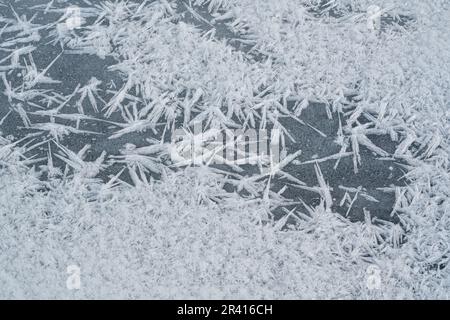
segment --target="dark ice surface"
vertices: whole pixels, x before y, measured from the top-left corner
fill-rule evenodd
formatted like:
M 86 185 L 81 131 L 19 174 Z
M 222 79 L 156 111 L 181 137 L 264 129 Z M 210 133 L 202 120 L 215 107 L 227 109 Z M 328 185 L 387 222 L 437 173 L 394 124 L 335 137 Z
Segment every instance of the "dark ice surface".
M 336 170 L 334 168 L 336 160 L 321 162 L 320 167 L 327 182 L 330 186 L 336 210 L 343 215 L 347 215 L 347 207 L 338 205 L 345 193 L 343 187 L 357 188 L 361 186 L 364 192 L 377 200 L 377 203 L 360 196 L 356 198 L 348 215 L 351 220 L 364 220 L 363 208 L 370 211 L 371 215 L 381 219 L 397 222 L 397 218 L 391 214 L 395 198 L 394 193 L 380 190 L 382 188 L 403 185 L 407 183 L 400 178 L 404 173 L 401 166 L 393 160 L 382 159 L 361 145 L 361 165 L 358 173 L 354 173 L 352 157 L 342 158 Z M 340 146 L 334 142 L 338 128 L 337 113 L 332 119 L 328 118 L 324 105 L 314 104 L 303 111 L 301 118 L 304 122 L 322 131 L 327 137 L 322 136 L 308 126 L 291 119 L 284 119 L 283 123 L 294 138 L 295 142 L 288 141 L 288 152 L 303 151 L 297 162 L 308 161 L 315 158 L 319 159 L 339 152 Z M 118 89 L 123 81 L 120 75 L 107 69 L 115 62 L 110 58 L 102 59 L 94 55 L 63 54 L 50 69 L 48 75 L 55 80 L 60 80 L 62 84 L 52 84 L 51 88 L 65 95 L 71 94 L 78 84 L 84 85 L 93 77 L 102 81 L 102 98 L 107 102 L 113 95 L 107 92 L 109 84 L 114 83 Z M 87 144 L 92 144 L 92 149 L 89 158 L 94 159 L 105 151 L 110 155 L 117 155 L 125 143 L 132 143 L 139 147 L 146 145 L 145 139 L 156 136 L 151 132 L 133 133 L 114 140 L 109 140 L 108 136 L 118 128 L 102 122 L 82 121 L 80 129 L 90 130 L 100 133 L 100 135 L 70 135 L 60 142 L 74 151 L 78 151 Z M 6 1 L 8 6 L 0 6 L 0 14 L 13 17 L 9 5 L 20 15 L 26 14 L 28 18 L 37 13 L 34 22 L 44 24 L 57 20 L 59 16 L 52 13 L 45 14 L 31 7 L 48 1 L 23 0 L 23 1 Z M 60 46 L 51 44 L 44 36 L 37 50 L 33 52 L 33 58 L 39 70 L 44 69 L 62 50 Z M 18 139 L 33 131 L 25 128 L 19 116 L 13 112 L 0 127 L 4 136 L 11 135 Z M 287 166 L 288 172 L 311 187 L 318 184 L 313 164 L 297 164 Z M 318 204 L 320 200 L 318 194 L 297 188 L 289 187 L 283 195 L 288 198 L 295 200 L 303 199 L 306 204 L 313 206 Z M 374 144 L 391 153 L 395 150 L 396 144 L 387 136 L 370 137 Z M 0 94 L 0 120 L 9 112 L 9 103 L 5 94 Z M 222 23 L 218 28 L 216 36 L 225 39 L 236 36 Z M 183 18 L 186 22 L 195 24 L 200 28 L 209 28 L 207 24 L 194 18 L 187 11 Z M 14 87 L 21 83 L 20 74 L 12 74 L 8 76 Z M 32 123 L 49 121 L 46 117 L 30 116 Z M 117 165 L 107 169 L 105 175 L 117 173 L 121 168 Z M 38 157 L 47 155 L 47 144 L 43 144 L 39 152 Z M 230 42 L 236 49 L 248 52 L 250 48 Z M 208 19 L 207 10 L 203 8 L 198 11 Z M 83 1 L 71 1 L 72 4 L 83 5 Z M 8 54 L 0 51 L 0 60 Z M 3 84 L 0 80 L 0 92 L 4 92 Z M 64 164 L 56 159 L 55 164 L 62 166 Z M 111 121 L 121 121 L 112 117 Z M 284 183 L 279 183 L 278 188 L 282 187 Z M 178 10 L 184 10 L 182 5 Z M 353 198 L 354 194 L 348 194 Z

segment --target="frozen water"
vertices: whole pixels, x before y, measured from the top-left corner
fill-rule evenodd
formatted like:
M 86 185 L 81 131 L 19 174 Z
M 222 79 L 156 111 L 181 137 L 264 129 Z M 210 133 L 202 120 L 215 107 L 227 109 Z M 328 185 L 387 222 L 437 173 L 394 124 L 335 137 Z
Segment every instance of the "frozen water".
M 207 0 L 185 1 L 62 1 L 0 0 L 0 226 L 0 297 L 237 297 L 423 298 L 448 297 L 449 221 L 449 103 L 450 73 L 448 2 L 331 0 L 326 7 L 322 1 Z M 189 168 L 171 162 L 170 134 L 177 128 L 191 129 L 196 120 L 203 120 L 207 130 L 230 128 L 282 128 L 282 161 L 267 172 L 256 166 L 205 165 Z M 67 292 L 62 268 L 79 262 L 88 281 L 83 292 Z M 373 290 L 366 283 L 374 266 L 383 271 L 383 290 Z M 368 29 L 369 7 L 375 5 L 383 10 L 378 27 Z M 81 8 L 79 17 L 67 17 L 68 2 Z

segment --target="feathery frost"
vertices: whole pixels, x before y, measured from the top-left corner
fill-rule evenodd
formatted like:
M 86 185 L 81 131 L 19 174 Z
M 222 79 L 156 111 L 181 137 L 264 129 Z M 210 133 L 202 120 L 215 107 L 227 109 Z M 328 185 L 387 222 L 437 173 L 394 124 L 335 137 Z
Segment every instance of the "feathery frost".
M 351 0 L 332 1 L 290 0 L 243 0 L 69 1 L 80 6 L 78 18 L 66 13 L 66 1 L 37 1 L 27 14 L 21 14 L 23 0 L 0 2 L 0 298 L 248 298 L 252 299 L 303 298 L 364 299 L 449 298 L 450 286 L 450 168 L 450 38 L 449 1 Z M 384 221 L 361 207 L 361 221 L 353 222 L 346 218 L 359 200 L 382 203 L 363 186 L 331 185 L 323 166 L 332 161 L 337 172 L 342 162 L 350 160 L 350 175 L 359 174 L 368 153 L 379 161 L 393 161 L 404 170 L 404 185 L 379 186 L 377 190 L 395 198 L 390 215 L 399 221 Z M 269 155 L 253 158 L 248 168 L 220 157 L 223 145 L 211 150 L 216 132 L 252 128 L 269 130 L 282 150 L 280 162 L 274 164 Z M 334 141 L 336 152 L 305 159 L 305 150 L 289 150 L 289 143 L 295 140 L 286 118 L 310 129 L 320 138 L 330 139 L 330 132 L 307 122 L 304 116 L 307 109 L 325 107 L 327 122 L 338 125 Z M 71 56 L 106 64 L 102 72 L 82 65 L 77 79 L 60 77 Z M 66 266 L 79 264 L 82 274 L 82 290 L 72 292 L 66 288 Z M 297 167 L 310 165 L 314 186 L 294 173 Z M 375 267 L 379 271 L 381 287 L 374 289 L 368 282 Z M 167 140 L 180 128 L 186 133 L 184 140 Z M 376 144 L 376 137 L 388 138 L 394 146 Z M 314 204 L 296 195 L 307 193 L 316 200 Z M 191 132 L 196 125 L 202 124 L 202 137 Z M 43 57 L 42 48 L 51 48 L 52 57 Z M 211 165 L 219 158 L 225 166 Z M 42 25 L 41 14 L 51 21 Z M 184 159 L 186 153 L 194 153 L 194 158 Z M 335 213 L 341 206 L 346 214 Z

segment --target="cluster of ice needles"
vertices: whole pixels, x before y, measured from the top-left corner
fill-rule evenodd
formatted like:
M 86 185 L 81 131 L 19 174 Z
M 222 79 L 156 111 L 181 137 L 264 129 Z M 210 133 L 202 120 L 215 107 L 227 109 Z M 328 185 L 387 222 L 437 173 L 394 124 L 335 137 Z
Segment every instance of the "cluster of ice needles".
M 448 298 L 450 290 L 450 174 L 449 170 L 450 140 L 450 5 L 448 1 L 334 0 L 327 2 L 311 0 L 254 0 L 36 1 L 24 11 L 27 0 L 0 1 L 0 297 L 29 298 L 120 298 Z M 381 220 L 363 208 L 363 221 L 353 222 L 346 218 L 358 197 L 377 203 L 364 187 L 339 186 L 345 197 L 337 200 L 321 165 L 330 161 L 338 171 L 340 162 L 350 158 L 356 175 L 364 160 L 361 150 L 368 150 L 378 159 L 394 161 L 403 168 L 405 185 L 379 188 L 396 196 L 391 215 L 397 222 Z M 309 128 L 321 138 L 329 136 L 302 118 L 306 108 L 325 107 L 328 121 L 339 124 L 334 140 L 340 152 L 310 159 L 301 158 L 303 150 L 289 150 L 288 144 L 295 141 L 284 119 Z M 269 154 L 254 156 L 247 166 L 222 158 L 223 144 L 216 140 L 217 133 L 248 129 L 267 130 L 280 149 L 281 158 L 275 163 Z M 103 73 L 74 76 L 59 71 L 75 56 L 105 64 Z M 82 289 L 73 291 L 66 289 L 66 266 L 79 264 L 82 274 Z M 310 164 L 315 175 L 313 186 L 287 168 Z M 314 194 L 318 205 L 288 195 L 299 189 Z M 395 147 L 392 152 L 373 142 L 377 136 L 388 137 Z M 368 285 L 374 267 L 380 279 L 378 288 Z M 170 139 L 180 129 L 186 133 L 182 140 Z M 346 216 L 333 210 L 346 204 Z M 201 135 L 192 130 L 201 123 Z M 212 165 L 220 159 L 223 166 Z

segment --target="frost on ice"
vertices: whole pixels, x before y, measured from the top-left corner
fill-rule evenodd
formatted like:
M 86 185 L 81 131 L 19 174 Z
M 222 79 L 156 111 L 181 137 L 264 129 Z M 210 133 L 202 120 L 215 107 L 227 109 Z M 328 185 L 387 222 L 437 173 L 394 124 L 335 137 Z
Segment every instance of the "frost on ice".
M 450 7 L 448 1 L 352 0 L 331 1 L 253 0 L 47 1 L 0 1 L 0 297 L 11 298 L 343 298 L 347 299 L 414 298 L 449 298 L 450 180 L 449 168 L 450 98 Z M 270 153 L 256 156 L 245 164 L 225 160 L 219 153 L 228 146 L 216 138 L 217 133 L 264 129 L 280 153 L 276 163 Z M 80 266 L 83 290 L 67 290 L 65 269 L 71 265 Z M 368 270 L 379 270 L 381 291 L 368 284 Z M 175 132 L 185 132 L 182 140 L 170 140 Z M 192 129 L 201 124 L 201 136 Z

